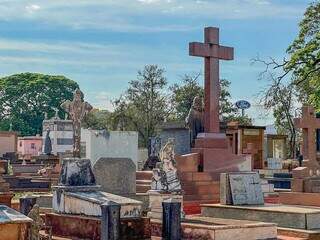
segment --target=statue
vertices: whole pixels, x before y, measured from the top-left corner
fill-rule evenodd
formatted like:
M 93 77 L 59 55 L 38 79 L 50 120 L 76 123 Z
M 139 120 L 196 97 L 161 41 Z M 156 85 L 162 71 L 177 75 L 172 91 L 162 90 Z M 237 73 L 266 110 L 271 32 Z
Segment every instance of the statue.
M 44 153 L 47 155 L 51 155 L 52 149 L 52 144 L 50 136 L 50 130 L 48 127 L 46 134 L 46 136 L 44 146 Z
M 61 104 L 61 106 L 69 115 L 69 116 L 73 122 L 73 132 L 74 138 L 73 136 L 74 142 L 73 153 L 74 157 L 80 158 L 80 153 L 81 141 L 80 143 L 81 135 L 81 122 L 88 113 L 92 110 L 92 106 L 88 103 L 83 101 L 83 94 L 80 89 L 76 89 L 73 96 L 73 100 L 71 101 L 68 100 Z
M 31 223 L 30 234 L 30 240 L 39 240 L 40 238 L 39 232 L 44 225 L 44 223 L 41 217 L 40 216 L 40 212 L 39 205 L 37 204 L 35 204 L 31 210 L 28 215 L 28 217 L 32 219 L 34 221 Z
M 157 164 L 157 168 L 153 169 L 153 177 L 151 187 L 152 190 L 155 190 L 169 192 L 177 192 L 181 191 L 181 186 L 180 182 L 178 178 L 175 158 L 174 147 L 174 141 L 173 139 L 169 139 L 165 146 L 161 149 L 160 154 L 160 158 L 161 162 Z
M 202 99 L 199 97 L 195 97 L 192 104 L 191 108 L 186 119 L 186 126 L 190 129 L 191 133 L 192 145 L 194 145 L 194 142 L 198 134 L 204 132 L 204 108 Z
M 151 170 L 155 168 L 157 163 L 160 161 L 159 158 L 159 154 L 161 147 L 161 139 L 158 137 L 150 137 L 148 143 L 148 158 L 144 165 L 143 170 Z

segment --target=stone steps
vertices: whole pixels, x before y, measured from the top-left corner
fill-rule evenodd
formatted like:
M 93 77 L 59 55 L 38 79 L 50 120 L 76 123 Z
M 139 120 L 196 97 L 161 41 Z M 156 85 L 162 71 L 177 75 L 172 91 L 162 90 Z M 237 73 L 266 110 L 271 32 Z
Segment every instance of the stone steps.
M 139 193 L 145 193 L 149 191 L 150 189 L 151 191 L 151 185 L 147 185 L 137 184 L 136 187 L 136 192 Z
M 136 193 L 144 193 L 148 192 L 151 188 L 151 185 L 153 173 L 152 171 L 137 171 L 136 174 Z

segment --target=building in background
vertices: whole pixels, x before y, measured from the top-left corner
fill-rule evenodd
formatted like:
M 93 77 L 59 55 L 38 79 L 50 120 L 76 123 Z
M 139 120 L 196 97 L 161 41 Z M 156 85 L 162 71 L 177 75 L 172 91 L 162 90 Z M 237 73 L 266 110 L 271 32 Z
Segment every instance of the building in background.
M 66 152 L 72 152 L 73 148 L 73 127 L 72 120 L 63 120 L 59 118 L 57 114 L 56 115 L 56 116 L 48 120 L 48 119 L 44 120 L 43 123 L 42 137 L 43 137 L 42 151 L 43 151 L 45 139 L 47 131 L 48 130 L 50 130 L 50 136 L 49 134 L 52 144 L 52 154 L 57 155 L 63 154 Z
M 34 156 L 39 156 L 42 152 L 42 143 L 43 141 L 41 136 L 39 135 L 35 135 L 37 136 L 32 136 L 18 137 L 18 145 L 17 150 L 18 148 L 18 154 L 24 158 L 26 157 L 24 156 L 29 156 L 30 158 Z
M 0 131 L 0 157 L 7 153 L 16 153 L 17 151 L 17 133 L 12 131 Z

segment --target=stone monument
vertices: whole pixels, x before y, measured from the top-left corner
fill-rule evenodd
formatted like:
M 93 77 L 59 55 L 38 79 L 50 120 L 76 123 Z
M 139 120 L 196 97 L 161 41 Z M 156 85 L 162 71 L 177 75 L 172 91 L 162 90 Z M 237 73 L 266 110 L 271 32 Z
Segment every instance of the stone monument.
M 189 54 L 192 56 L 203 57 L 205 65 L 205 81 L 204 88 L 205 92 L 204 97 L 204 132 L 197 134 L 192 152 L 200 154 L 200 168 L 205 172 L 215 172 L 215 177 L 218 181 L 220 173 L 234 171 L 251 171 L 251 160 L 246 157 L 247 156 L 233 154 L 229 148 L 228 140 L 225 133 L 220 133 L 219 111 L 220 109 L 219 103 L 220 93 L 219 66 L 219 60 L 233 60 L 234 53 L 232 48 L 219 45 L 219 28 L 207 27 L 204 31 L 204 43 L 192 42 L 189 45 Z
M 10 191 L 10 187 L 9 183 L 8 183 L 3 179 L 2 174 L 6 173 L 5 172 L 5 168 L 7 163 L 8 162 L 4 160 L 0 160 L 0 204 L 6 205 L 9 207 L 11 207 L 11 200 L 14 195 L 13 192 Z
M 141 202 L 112 194 L 100 191 L 101 186 L 96 184 L 96 179 L 92 169 L 90 159 L 80 159 L 81 125 L 81 121 L 90 110 L 92 108 L 90 104 L 83 102 L 83 94 L 78 88 L 75 92 L 73 102 L 67 101 L 61 105 L 66 109 L 66 110 L 73 122 L 74 126 L 74 147 L 73 158 L 67 158 L 63 159 L 59 181 L 58 185 L 52 187 L 53 191 L 53 209 L 55 213 L 92 216 L 101 216 L 101 205 L 108 201 L 112 201 L 121 204 L 121 217 L 127 217 L 127 218 L 140 216 L 141 208 Z M 54 217 L 63 218 L 63 215 L 51 215 Z
M 197 137 L 198 134 L 204 132 L 204 108 L 202 99 L 199 97 L 195 97 L 192 104 L 191 108 L 186 119 L 186 126 L 190 129 L 191 133 L 192 141 L 192 145 L 194 145 L 194 142 Z
M 157 164 L 156 168 L 153 169 L 153 174 L 151 186 L 151 190 L 148 192 L 149 196 L 149 207 L 151 211 L 147 215 L 152 218 L 162 218 L 162 202 L 169 199 L 173 199 L 181 203 L 181 206 L 183 201 L 181 185 L 180 181 L 178 177 L 175 158 L 174 145 L 174 139 L 169 139 L 167 143 L 163 147 L 160 152 L 160 163 Z
M 52 143 L 50 137 L 50 129 L 47 129 L 45 141 L 44 146 L 44 154 L 49 155 L 51 155 L 52 151 Z
M 148 158 L 144 165 L 143 170 L 151 170 L 156 167 L 156 164 L 160 161 L 159 158 L 159 154 L 161 147 L 161 138 L 157 137 L 150 137 L 148 143 Z
M 80 140 L 81 136 L 81 122 L 86 115 L 92 110 L 92 106 L 88 103 L 83 101 L 83 94 L 80 89 L 76 89 L 74 93 L 74 96 L 73 101 L 68 101 L 70 100 L 65 101 L 61 106 L 69 115 L 73 123 L 74 148 L 73 151 L 74 157 L 76 157 L 80 158 L 80 154 L 81 144 Z

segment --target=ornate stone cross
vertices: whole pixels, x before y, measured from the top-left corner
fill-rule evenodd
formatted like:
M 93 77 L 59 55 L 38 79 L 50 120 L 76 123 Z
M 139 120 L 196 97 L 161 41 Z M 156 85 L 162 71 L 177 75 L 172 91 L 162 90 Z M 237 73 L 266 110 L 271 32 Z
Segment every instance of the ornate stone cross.
M 68 100 L 61 104 L 61 107 L 68 113 L 70 118 L 73 122 L 73 134 L 74 142 L 73 153 L 74 157 L 80 158 L 81 138 L 81 123 L 85 116 L 92 110 L 92 106 L 88 103 L 83 101 L 83 94 L 80 89 L 76 89 L 73 96 L 73 100 L 71 101 Z
M 219 70 L 219 60 L 233 60 L 234 52 L 232 47 L 219 46 L 219 28 L 207 27 L 204 31 L 204 43 L 194 42 L 189 43 L 189 55 L 192 56 L 205 57 L 205 96 L 204 131 L 207 133 L 219 133 L 220 129 L 219 116 L 219 101 L 220 93 Z
M 294 124 L 296 128 L 301 128 L 302 130 L 303 143 L 302 152 L 304 159 L 309 160 L 310 164 L 315 165 L 313 164 L 317 164 L 316 159 L 316 129 L 320 129 L 320 119 L 316 118 L 315 112 L 313 107 L 311 106 L 303 106 L 302 109 L 302 118 L 295 118 L 294 120 Z

